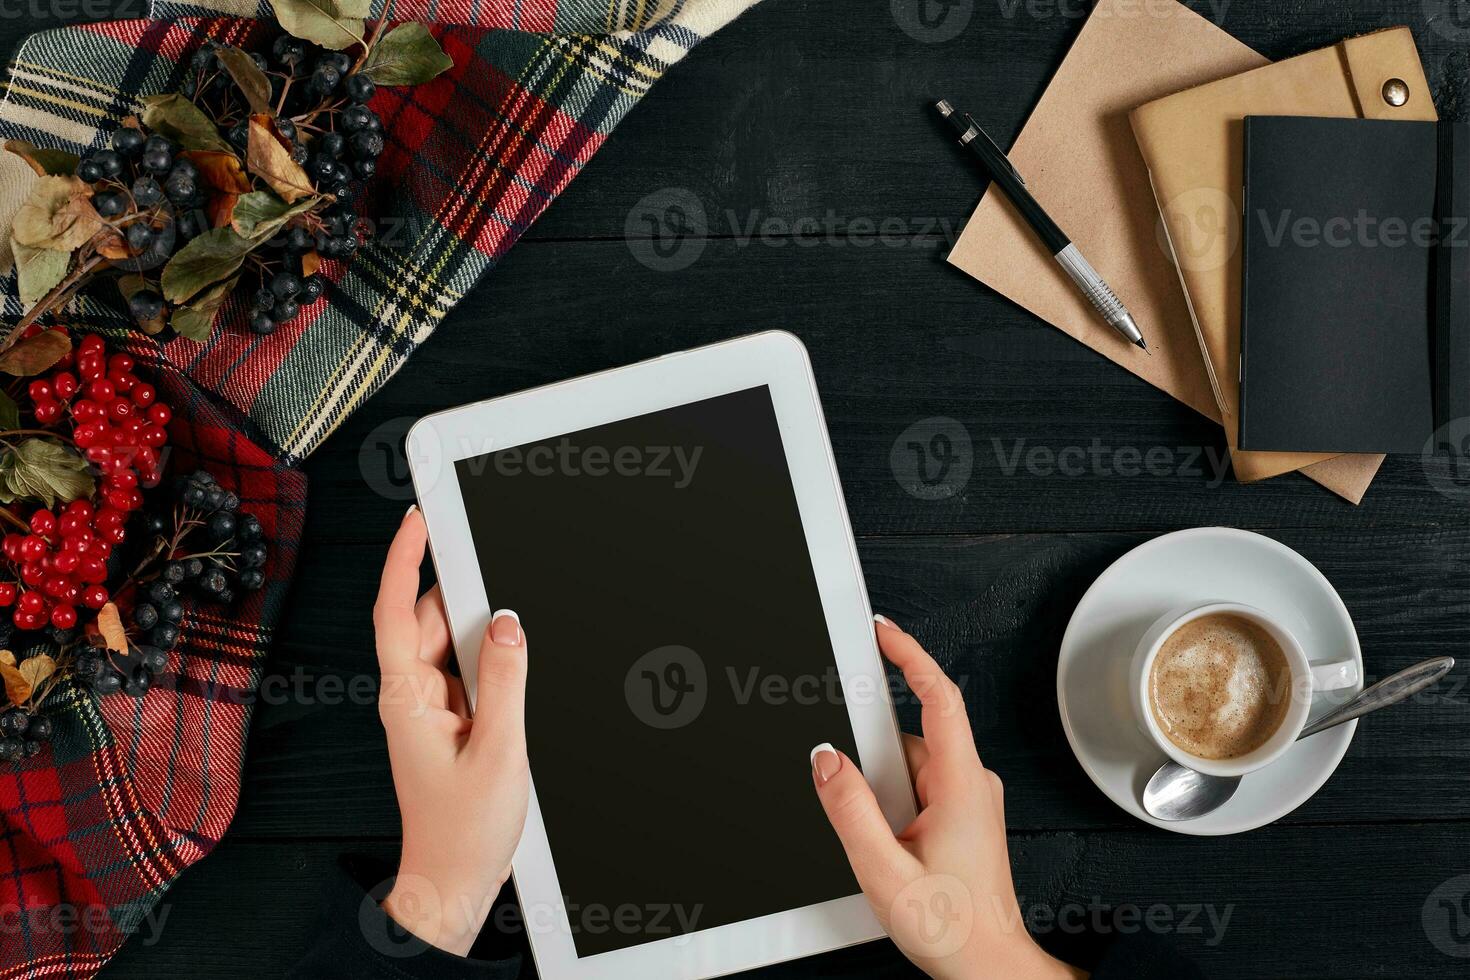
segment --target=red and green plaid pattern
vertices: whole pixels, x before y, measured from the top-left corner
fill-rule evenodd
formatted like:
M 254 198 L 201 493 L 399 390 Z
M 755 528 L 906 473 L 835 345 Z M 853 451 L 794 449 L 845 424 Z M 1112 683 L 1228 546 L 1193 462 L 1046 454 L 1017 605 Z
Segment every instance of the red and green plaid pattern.
M 295 465 L 387 380 L 572 179 L 652 83 L 697 43 L 758 0 L 396 0 L 392 19 L 425 21 L 456 64 L 449 73 L 413 90 L 381 89 L 372 106 L 384 120 L 388 144 L 360 211 L 378 219 L 378 233 L 348 266 L 328 260 L 329 299 L 267 338 L 239 329 L 244 307 L 230 304 L 222 313 L 231 323 L 202 344 L 180 338 L 163 345 L 127 331 L 117 307 L 84 296 L 69 312 L 70 323 L 110 333 L 158 378 L 160 394 L 177 409 L 171 431 L 173 472 L 205 465 L 263 521 L 273 545 L 266 588 L 229 609 L 190 608 L 182 641 L 156 687 L 141 701 L 63 687 L 50 706 L 58 731 L 48 751 L 0 776 L 0 977 L 91 977 L 136 927 L 182 870 L 214 848 L 235 813 L 251 708 L 292 568 L 305 514 L 306 481 Z M 27 39 L 15 58 L 0 115 L 0 136 L 76 151 L 100 144 L 140 96 L 176 88 L 192 53 L 207 38 L 249 46 L 273 33 L 257 21 L 269 8 L 247 0 L 157 1 L 150 18 L 47 31 Z M 7 154 L 0 162 L 0 243 L 31 179 L 22 163 Z M 13 272 L 6 268 L 0 291 L 8 323 L 21 315 Z

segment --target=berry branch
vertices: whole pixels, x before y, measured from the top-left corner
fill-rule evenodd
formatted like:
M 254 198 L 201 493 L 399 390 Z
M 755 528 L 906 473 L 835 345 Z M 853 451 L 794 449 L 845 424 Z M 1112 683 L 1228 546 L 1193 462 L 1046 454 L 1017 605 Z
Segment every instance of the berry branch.
M 41 331 L 32 325 L 12 350 L 9 367 L 31 375 L 4 395 L 18 422 L 0 431 L 0 520 L 13 529 L 0 538 L 0 762 L 40 753 L 54 728 L 41 707 L 62 685 L 75 680 L 97 694 L 144 695 L 168 665 L 170 652 L 180 640 L 187 603 L 231 603 L 240 595 L 263 587 L 269 554 L 261 521 L 241 508 L 240 499 L 203 470 L 162 487 L 164 449 L 172 413 L 152 385 L 138 377 L 130 355 L 108 351 L 101 337 L 90 334 L 74 347 L 64 330 Z
M 247 325 L 256 334 L 269 334 L 324 297 L 329 283 L 322 264 L 353 259 L 367 229 L 356 208 L 364 185 L 374 179 L 385 144 L 382 120 L 370 106 L 380 85 L 416 85 L 430 80 L 453 64 L 421 24 L 391 26 L 386 14 L 366 33 L 361 20 L 326 15 L 309 0 L 274 0 L 282 20 L 304 36 L 279 35 L 266 55 L 208 41 L 190 57 L 189 71 L 177 93 L 144 97 L 142 117 L 125 119 L 107 144 L 64 166 L 65 154 L 11 141 L 5 145 L 42 174 L 14 231 L 23 297 L 34 297 L 19 324 L 22 329 L 66 307 L 80 289 L 109 272 L 140 331 L 168 340 L 177 334 L 203 342 L 230 293 L 252 296 Z M 19 336 L 13 331 L 0 342 L 1 353 Z

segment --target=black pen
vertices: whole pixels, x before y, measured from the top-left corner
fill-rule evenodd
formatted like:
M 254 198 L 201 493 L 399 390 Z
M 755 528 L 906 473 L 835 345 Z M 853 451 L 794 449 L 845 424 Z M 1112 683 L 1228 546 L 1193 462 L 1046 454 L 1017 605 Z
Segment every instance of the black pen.
M 959 144 L 972 150 L 981 161 L 993 181 L 999 186 L 1078 288 L 1105 321 L 1131 343 L 1148 353 L 1147 344 L 1133 318 L 1105 281 L 1028 191 L 1024 180 L 1005 155 L 969 114 L 959 114 L 946 99 L 936 103 L 936 109 L 960 135 Z

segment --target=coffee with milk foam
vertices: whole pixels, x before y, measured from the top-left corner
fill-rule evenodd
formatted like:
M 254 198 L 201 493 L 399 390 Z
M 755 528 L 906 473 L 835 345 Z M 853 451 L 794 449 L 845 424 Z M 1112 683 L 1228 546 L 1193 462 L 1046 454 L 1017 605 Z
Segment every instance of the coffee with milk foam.
M 1279 729 L 1290 705 L 1290 667 L 1280 644 L 1261 626 L 1235 614 L 1218 614 L 1199 618 L 1180 627 L 1164 642 L 1152 665 L 1149 687 L 1152 714 L 1165 735 L 1183 751 L 1208 760 L 1227 760 L 1247 755 L 1264 745 Z

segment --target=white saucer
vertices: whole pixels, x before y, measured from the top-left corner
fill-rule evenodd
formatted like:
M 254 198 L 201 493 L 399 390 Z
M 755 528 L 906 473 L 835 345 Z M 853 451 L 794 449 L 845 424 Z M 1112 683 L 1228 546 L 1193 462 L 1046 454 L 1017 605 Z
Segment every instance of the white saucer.
M 1225 528 L 1200 528 L 1164 535 L 1135 548 L 1108 568 L 1089 589 L 1074 612 L 1062 642 L 1058 665 L 1057 692 L 1062 725 L 1079 763 L 1106 796 L 1134 817 L 1163 829 L 1190 835 L 1213 836 L 1249 831 L 1278 820 L 1308 800 L 1332 775 L 1350 744 L 1358 722 L 1353 721 L 1299 743 L 1274 764 L 1245 777 L 1235 796 L 1217 811 L 1191 821 L 1164 822 L 1145 813 L 1140 798 L 1146 782 L 1167 758 L 1142 732 L 1132 711 L 1128 686 L 1129 665 L 1139 639 L 1157 618 L 1182 605 L 1225 599 L 1256 606 L 1278 617 L 1295 635 L 1313 662 L 1339 660 L 1350 654 L 1362 669 L 1361 651 L 1351 617 L 1333 587 L 1309 561 L 1277 541 L 1251 532 Z M 1313 717 L 1356 694 L 1350 689 L 1318 697 Z

